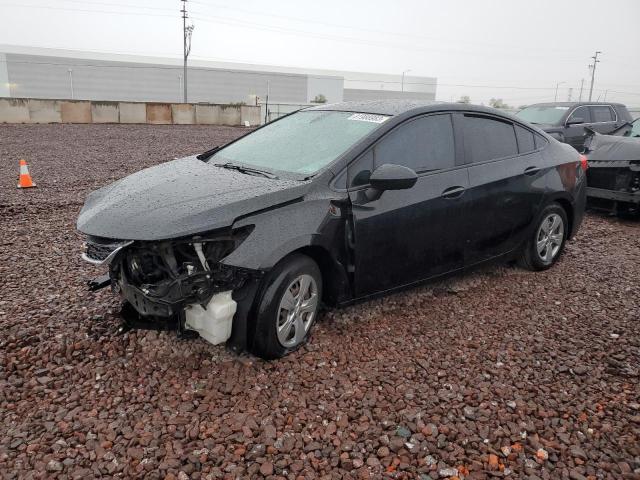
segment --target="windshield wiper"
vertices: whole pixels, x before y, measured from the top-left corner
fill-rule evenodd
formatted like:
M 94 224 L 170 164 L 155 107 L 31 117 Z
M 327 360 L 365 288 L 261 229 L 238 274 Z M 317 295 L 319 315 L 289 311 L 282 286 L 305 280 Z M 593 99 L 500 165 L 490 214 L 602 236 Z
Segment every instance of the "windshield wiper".
M 278 177 L 271 173 L 261 170 L 250 167 L 238 165 L 230 163 L 226 163 L 222 164 L 214 164 L 219 167 L 238 171 L 242 173 L 249 174 L 264 176 L 264 177 L 272 179 L 278 179 Z

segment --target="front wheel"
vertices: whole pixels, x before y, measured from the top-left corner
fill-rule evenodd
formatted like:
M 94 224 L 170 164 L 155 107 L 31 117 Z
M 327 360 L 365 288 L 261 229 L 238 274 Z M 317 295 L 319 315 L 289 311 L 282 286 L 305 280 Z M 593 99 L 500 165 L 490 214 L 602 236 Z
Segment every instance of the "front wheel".
M 568 226 L 567 215 L 564 209 L 558 203 L 552 203 L 543 210 L 536 225 L 534 232 L 523 248 L 520 259 L 520 264 L 530 270 L 538 271 L 550 268 L 557 260 L 563 250 L 568 233 Z
M 320 269 L 312 259 L 302 254 L 294 254 L 284 259 L 274 267 L 265 279 L 256 312 L 256 327 L 252 345 L 252 352 L 264 359 L 280 358 L 302 346 L 307 341 L 319 311 L 322 294 L 322 281 Z

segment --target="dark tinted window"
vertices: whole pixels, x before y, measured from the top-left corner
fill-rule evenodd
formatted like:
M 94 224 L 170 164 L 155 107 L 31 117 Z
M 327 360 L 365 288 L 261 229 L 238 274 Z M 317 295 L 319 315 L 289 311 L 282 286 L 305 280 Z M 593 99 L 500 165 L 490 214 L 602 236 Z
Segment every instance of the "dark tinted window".
M 374 151 L 375 167 L 384 164 L 397 164 L 409 167 L 417 172 L 429 170 L 449 168 L 455 165 L 453 128 L 450 115 L 444 114 L 423 117 L 404 123 L 387 135 L 375 146 Z
M 534 134 L 527 129 L 518 125 L 515 125 L 516 134 L 520 153 L 526 153 L 535 150 Z
M 480 162 L 505 157 L 517 155 L 518 151 L 513 123 L 502 121 L 487 117 L 464 115 L 464 144 L 466 157 L 469 162 Z
M 611 122 L 615 120 L 615 117 L 611 107 L 607 106 L 590 106 L 592 118 L 592 122 L 596 123 L 597 122 Z
M 548 143 L 547 139 L 546 139 L 542 136 L 538 134 L 534 134 L 535 144 L 536 149 L 540 149 L 545 147 Z
M 348 169 L 347 180 L 349 186 L 352 187 L 369 184 L 369 178 L 373 169 L 373 151 L 370 150 L 349 165 Z
M 573 121 L 580 120 L 580 123 L 591 123 L 591 118 L 589 108 L 585 106 L 582 106 L 575 109 L 571 115 L 569 116 L 568 121 Z

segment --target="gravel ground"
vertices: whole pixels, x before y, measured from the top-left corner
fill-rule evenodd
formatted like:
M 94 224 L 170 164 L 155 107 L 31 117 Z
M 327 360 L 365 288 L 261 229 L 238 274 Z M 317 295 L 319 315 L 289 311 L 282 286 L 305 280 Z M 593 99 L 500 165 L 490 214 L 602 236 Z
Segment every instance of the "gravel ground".
M 235 356 L 202 340 L 178 340 L 174 334 L 138 331 L 116 336 L 118 300 L 108 292 L 88 293 L 83 282 L 102 271 L 80 261 L 82 239 L 73 226 L 85 195 L 91 190 L 141 168 L 182 155 L 198 152 L 242 134 L 246 129 L 197 126 L 2 125 L 0 131 L 0 410 L 3 432 L 0 438 L 0 477 L 5 478 L 270 478 L 550 478 L 640 478 L 640 285 L 640 224 L 589 214 L 580 233 L 553 270 L 535 274 L 507 266 L 490 267 L 460 277 L 322 315 L 310 345 L 280 361 L 266 362 L 247 356 Z M 38 189 L 17 191 L 18 158 L 26 158 Z

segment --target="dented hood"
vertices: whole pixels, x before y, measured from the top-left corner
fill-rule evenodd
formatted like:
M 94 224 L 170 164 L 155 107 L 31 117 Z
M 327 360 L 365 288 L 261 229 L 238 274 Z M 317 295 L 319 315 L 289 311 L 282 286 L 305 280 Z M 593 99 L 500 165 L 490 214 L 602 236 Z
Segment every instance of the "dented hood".
M 609 135 L 603 135 L 596 132 L 590 131 L 590 135 L 585 142 L 585 146 L 587 150 L 587 156 L 590 161 L 620 161 L 635 162 L 640 161 L 640 138 Z
M 77 229 L 86 234 L 113 239 L 132 240 L 159 240 L 185 236 L 231 226 L 236 218 L 298 199 L 308 190 L 310 182 L 260 177 L 222 168 L 212 163 L 205 163 L 194 156 L 176 160 L 142 170 L 94 192 L 88 196 L 77 221 Z

